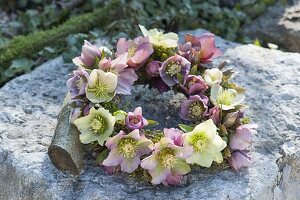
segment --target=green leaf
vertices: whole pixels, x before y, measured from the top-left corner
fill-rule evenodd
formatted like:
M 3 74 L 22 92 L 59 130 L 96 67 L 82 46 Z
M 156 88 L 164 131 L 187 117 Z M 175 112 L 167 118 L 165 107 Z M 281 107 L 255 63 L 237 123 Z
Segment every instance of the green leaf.
M 178 124 L 178 125 L 180 128 L 181 129 L 185 132 L 187 132 L 185 133 L 189 132 L 193 131 L 195 127 L 194 126 L 190 126 L 183 124 Z
M 196 75 L 198 70 L 198 69 L 197 65 L 195 65 L 191 68 L 190 73 L 192 75 Z
M 156 121 L 154 120 L 147 120 L 149 124 L 149 125 L 156 126 L 160 124 Z
M 260 41 L 256 38 L 254 41 L 254 45 L 260 47 L 261 47 Z
M 106 147 L 104 150 L 103 150 L 97 155 L 96 159 L 96 163 L 99 164 L 100 164 L 108 157 L 109 151 Z
M 234 83 L 228 83 L 228 88 L 231 88 L 237 91 L 237 93 L 240 93 L 238 94 L 243 93 L 247 90 L 246 89 Z
M 233 69 L 227 69 L 227 70 L 223 72 L 223 79 L 222 77 L 223 82 L 225 82 L 229 81 L 232 77 L 233 74 L 235 73 Z
M 34 62 L 32 60 L 25 58 L 19 58 L 14 60 L 13 59 L 11 66 L 4 72 L 5 76 L 10 77 L 12 77 L 19 73 L 25 73 L 31 71 L 31 69 L 34 65 Z

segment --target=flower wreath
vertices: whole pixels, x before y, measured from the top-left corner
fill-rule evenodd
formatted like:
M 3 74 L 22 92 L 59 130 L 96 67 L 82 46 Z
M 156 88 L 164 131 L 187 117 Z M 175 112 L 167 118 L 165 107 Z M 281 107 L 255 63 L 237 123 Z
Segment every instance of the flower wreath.
M 78 66 L 77 70 L 73 71 L 73 76 L 66 82 L 71 96 L 69 104 L 72 108 L 70 122 L 75 124 L 80 132 L 80 141 L 84 144 L 92 144 L 98 162 L 110 173 L 119 171 L 132 173 L 138 169 L 146 171 L 151 176 L 153 184 L 176 185 L 180 183 L 184 175 L 191 171 L 190 165 L 194 164 L 204 167 L 211 167 L 213 162 L 222 163 L 225 159 L 234 170 L 249 166 L 252 163 L 248 154 L 253 132 L 258 126 L 248 124 L 250 119 L 244 116 L 246 106 L 241 104 L 244 99 L 244 89 L 231 81 L 233 69 L 224 70 L 225 60 L 216 68 L 212 68 L 212 59 L 222 55 L 221 51 L 215 45 L 215 39 L 213 34 L 207 33 L 200 36 L 186 35 L 184 44 L 178 44 L 178 35 L 174 33 L 165 33 L 156 29 L 147 30 L 144 26 L 140 26 L 143 35 L 131 40 L 123 38 L 118 40 L 115 54 L 105 46 L 98 47 L 86 41 L 83 46 L 81 55 L 73 59 L 74 64 Z M 179 124 L 179 128 L 165 128 L 161 131 L 148 129 L 148 125 L 155 125 L 156 121 L 144 119 L 142 112 L 142 107 L 138 107 L 132 112 L 126 112 L 120 109 L 118 101 L 120 95 L 131 95 L 130 88 L 139 78 L 162 92 L 172 89 L 185 95 L 186 99 L 181 102 L 179 117 L 190 124 Z

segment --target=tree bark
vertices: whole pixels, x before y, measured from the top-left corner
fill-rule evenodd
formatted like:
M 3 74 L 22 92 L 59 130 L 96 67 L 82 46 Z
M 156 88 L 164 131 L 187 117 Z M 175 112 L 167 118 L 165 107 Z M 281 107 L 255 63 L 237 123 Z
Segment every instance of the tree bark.
M 48 149 L 48 154 L 54 166 L 60 170 L 64 170 L 76 175 L 79 175 L 83 165 L 84 150 L 84 146 L 79 140 L 79 132 L 76 126 L 70 123 L 69 119 L 71 108 L 67 105 L 66 100 L 59 116 L 56 128 L 52 140 L 51 144 Z

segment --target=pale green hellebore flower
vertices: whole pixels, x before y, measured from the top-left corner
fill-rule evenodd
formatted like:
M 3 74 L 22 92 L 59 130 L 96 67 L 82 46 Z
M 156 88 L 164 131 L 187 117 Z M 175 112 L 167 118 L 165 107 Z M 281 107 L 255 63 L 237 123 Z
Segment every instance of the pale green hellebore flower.
M 210 87 L 215 84 L 220 84 L 222 81 L 223 74 L 222 71 L 221 72 L 218 68 L 214 68 L 212 69 L 206 69 L 204 73 L 203 77 L 205 81 Z
M 197 164 L 204 167 L 210 167 L 213 161 L 219 163 L 223 163 L 223 157 L 221 151 L 226 147 L 226 143 L 217 133 L 217 128 L 211 119 L 210 119 L 196 126 L 193 131 L 189 132 L 184 135 L 184 145 L 192 146 L 194 150 L 192 155 L 186 159 L 186 162 L 192 164 Z
M 91 73 L 88 82 L 88 86 L 86 92 L 86 96 L 91 102 L 96 103 L 106 102 L 110 101 L 114 97 L 116 93 L 116 89 L 118 80 L 117 75 L 114 74 L 110 72 L 105 72 L 102 70 L 98 69 L 94 69 Z
M 115 123 L 115 117 L 111 115 L 109 111 L 103 108 L 95 109 L 95 107 L 91 108 L 89 113 L 87 116 L 76 119 L 74 122 L 81 134 L 79 136 L 81 143 L 86 144 L 88 144 L 94 141 L 98 141 L 98 142 L 101 146 L 109 137 L 113 132 Z
M 244 94 L 238 94 L 236 90 L 232 89 L 223 89 L 221 85 L 216 84 L 211 87 L 211 93 L 210 100 L 211 100 L 213 104 L 218 106 L 223 110 L 228 110 L 233 109 L 244 100 L 245 96 Z
M 158 29 L 153 29 L 147 30 L 144 26 L 140 25 L 139 26 L 144 36 L 149 38 L 150 43 L 151 43 L 156 46 L 161 46 L 165 48 L 172 48 L 177 47 L 178 42 L 179 38 L 177 34 L 172 32 L 166 33 L 164 35 L 163 31 L 159 31 Z

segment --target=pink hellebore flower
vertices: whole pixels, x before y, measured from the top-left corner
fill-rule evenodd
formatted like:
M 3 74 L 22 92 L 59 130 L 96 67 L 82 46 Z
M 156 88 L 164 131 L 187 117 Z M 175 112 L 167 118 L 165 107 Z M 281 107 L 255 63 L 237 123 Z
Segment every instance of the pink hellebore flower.
M 71 97 L 74 98 L 83 95 L 85 95 L 88 82 L 89 76 L 89 75 L 85 70 L 81 69 L 77 70 L 74 70 L 73 73 L 73 77 L 72 77 L 68 80 L 66 84 L 71 94 Z
M 231 149 L 236 150 L 245 150 L 251 145 L 252 139 L 252 135 L 256 128 L 257 130 L 258 126 L 259 125 L 253 124 L 242 124 L 244 125 L 240 125 L 236 130 L 236 131 L 231 137 L 229 145 Z
M 214 124 L 217 125 L 220 123 L 221 123 L 220 112 L 220 108 L 217 106 L 214 107 L 210 109 L 209 108 L 208 114 L 209 112 L 209 118 L 213 120 Z
M 222 52 L 215 45 L 215 35 L 210 33 L 206 33 L 199 36 L 195 36 L 188 33 L 185 37 L 185 44 L 179 46 L 180 54 L 185 57 L 191 62 L 194 64 L 200 65 L 202 63 L 208 63 L 212 62 L 212 59 L 222 55 Z
M 103 166 L 104 169 L 107 173 L 112 174 L 116 173 L 120 171 L 120 167 L 118 166 L 112 166 L 106 167 L 108 166 Z
M 176 186 L 181 184 L 183 177 L 183 175 L 179 174 L 172 174 L 168 176 L 167 177 L 163 182 L 162 180 L 162 184 L 166 186 L 171 185 L 172 185 Z
M 181 108 L 179 114 L 180 117 L 185 120 L 192 121 L 201 121 L 202 118 L 206 116 L 208 109 L 208 105 L 209 99 L 205 95 L 199 94 L 201 95 L 197 95 L 189 96 L 191 97 L 187 100 L 184 100 L 181 104 Z
M 153 87 L 157 89 L 160 93 L 166 92 L 170 90 L 170 87 L 159 77 L 154 77 L 156 78 L 152 78 L 151 80 Z
M 138 108 L 135 108 L 134 112 L 128 112 L 128 114 L 125 120 L 127 128 L 129 128 L 131 130 L 137 129 L 141 129 L 149 124 L 147 120 L 142 116 L 142 108 L 140 107 L 136 107 Z
M 87 67 L 93 67 L 95 64 L 96 58 L 101 59 L 101 53 L 100 49 L 96 46 L 91 44 L 87 41 L 85 39 L 84 44 L 82 47 L 82 51 L 80 56 L 73 59 L 73 63 L 76 65 L 81 66 L 83 65 Z
M 184 132 L 178 129 L 174 128 L 164 128 L 164 134 L 165 136 L 173 141 L 175 145 L 180 146 L 182 147 L 183 145 L 183 136 Z
M 124 38 L 120 38 L 117 43 L 117 55 L 120 55 L 124 53 L 128 53 L 127 56 L 128 59 L 127 62 L 128 65 L 136 70 L 137 69 L 147 61 L 147 60 L 153 52 L 154 51 L 152 45 L 149 41 L 148 37 L 144 37 L 140 36 L 132 40 L 127 40 Z
M 169 181 L 172 182 L 170 179 L 173 179 L 179 176 L 187 174 L 191 171 L 189 164 L 186 163 L 185 159 L 192 155 L 192 148 L 188 147 L 180 147 L 174 144 L 172 140 L 164 136 L 159 142 L 154 145 L 154 151 L 151 156 L 144 158 L 141 163 L 141 167 L 147 170 L 152 177 L 152 184 L 156 184 L 165 183 L 169 178 Z
M 164 62 L 163 63 L 159 70 L 160 76 L 163 81 L 170 87 L 171 87 L 178 83 L 184 84 L 187 76 L 190 70 L 191 64 L 187 59 L 181 56 L 176 54 L 176 55 L 170 57 Z
M 151 140 L 147 139 L 144 135 L 140 136 L 139 131 L 137 129 L 127 134 L 121 130 L 117 135 L 113 137 L 108 139 L 105 145 L 110 151 L 108 157 L 103 161 L 102 165 L 108 167 L 112 167 L 120 165 L 121 171 L 131 173 L 136 170 L 141 162 L 140 157 L 146 154 L 149 154 L 152 150 L 152 146 L 153 144 Z
M 126 53 L 119 56 L 115 59 L 113 60 L 105 58 L 99 62 L 99 69 L 101 69 L 104 71 L 108 71 L 113 73 L 117 75 L 118 77 L 118 81 L 116 91 L 117 94 L 125 94 L 129 95 L 131 94 L 130 89 L 131 91 L 131 87 L 138 78 L 138 77 L 133 69 L 128 67 L 127 63 L 126 65 L 127 59 L 127 53 Z
M 246 151 L 236 151 L 232 153 L 231 152 L 231 157 L 229 158 L 229 162 L 230 166 L 236 170 L 237 171 L 239 171 L 239 169 L 244 167 L 248 167 L 252 165 L 252 162 L 249 156 L 248 156 Z
M 147 75 L 151 77 L 151 78 L 155 77 L 159 77 L 159 68 L 160 68 L 162 63 L 158 61 L 152 60 L 154 61 L 152 61 L 147 64 L 146 71 Z
M 201 93 L 204 93 L 208 88 L 207 84 L 205 82 L 201 76 L 199 74 L 198 76 L 194 75 L 188 75 L 186 79 L 185 86 L 184 84 L 183 88 L 189 95 L 193 95 Z

